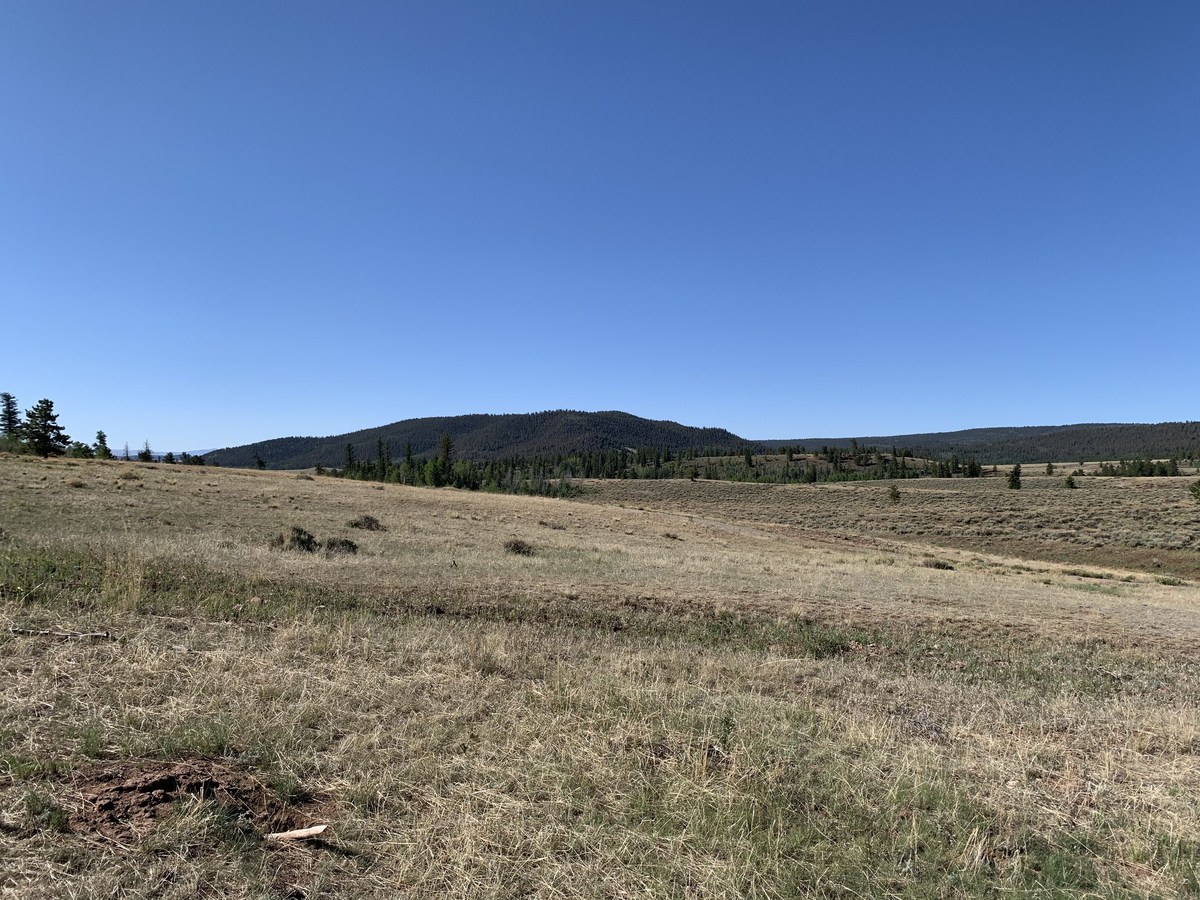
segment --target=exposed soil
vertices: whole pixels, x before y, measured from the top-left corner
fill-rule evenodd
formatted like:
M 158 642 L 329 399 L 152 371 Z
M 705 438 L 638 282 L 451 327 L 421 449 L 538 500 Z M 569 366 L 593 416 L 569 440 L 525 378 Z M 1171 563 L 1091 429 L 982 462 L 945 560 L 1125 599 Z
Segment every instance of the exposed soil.
M 190 796 L 212 801 L 224 807 L 244 823 L 247 829 L 259 835 L 305 827 L 314 824 L 302 808 L 291 806 L 251 773 L 218 760 L 196 757 L 185 760 L 170 761 L 133 759 L 102 763 L 78 776 L 75 786 L 76 802 L 69 818 L 72 830 L 84 834 L 98 834 L 121 843 L 135 841 L 152 831 L 158 823 L 172 813 L 174 802 Z

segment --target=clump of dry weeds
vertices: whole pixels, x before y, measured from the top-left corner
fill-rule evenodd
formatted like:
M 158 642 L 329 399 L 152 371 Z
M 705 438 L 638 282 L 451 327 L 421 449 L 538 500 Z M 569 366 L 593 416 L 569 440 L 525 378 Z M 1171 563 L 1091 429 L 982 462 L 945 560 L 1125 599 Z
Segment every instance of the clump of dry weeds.
M 288 530 L 273 537 L 270 544 L 273 549 L 291 551 L 314 553 L 319 547 L 319 542 L 316 537 L 306 530 L 298 526 L 291 526 Z

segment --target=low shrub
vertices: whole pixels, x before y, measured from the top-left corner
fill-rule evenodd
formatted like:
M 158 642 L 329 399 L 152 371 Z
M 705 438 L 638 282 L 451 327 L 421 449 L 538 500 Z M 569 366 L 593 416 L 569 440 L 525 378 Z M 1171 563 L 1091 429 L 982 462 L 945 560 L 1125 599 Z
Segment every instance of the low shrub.
M 292 551 L 313 552 L 320 546 L 315 536 L 298 526 L 292 526 L 289 531 L 276 535 L 271 542 L 271 547 L 275 549 Z
M 386 527 L 375 517 L 368 515 L 362 515 L 346 523 L 348 527 L 371 531 L 385 531 Z
M 324 541 L 322 545 L 327 555 L 350 554 L 356 554 L 358 550 L 358 546 L 354 541 L 344 538 L 329 538 Z
M 535 553 L 532 545 L 522 540 L 513 538 L 507 541 L 504 545 L 504 549 L 508 552 L 516 555 L 531 556 Z

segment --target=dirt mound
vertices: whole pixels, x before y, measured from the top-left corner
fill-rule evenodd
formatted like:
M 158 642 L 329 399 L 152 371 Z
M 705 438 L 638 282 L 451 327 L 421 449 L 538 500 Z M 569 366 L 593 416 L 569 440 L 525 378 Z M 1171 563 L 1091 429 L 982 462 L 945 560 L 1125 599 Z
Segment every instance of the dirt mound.
M 194 797 L 217 803 L 234 815 L 247 829 L 260 835 L 313 825 L 302 809 L 291 806 L 252 774 L 221 761 L 202 757 L 172 761 L 133 759 L 104 763 L 79 775 L 76 785 L 77 803 L 69 818 L 71 828 L 76 832 L 98 834 L 123 843 L 143 837 L 174 811 L 176 801 Z

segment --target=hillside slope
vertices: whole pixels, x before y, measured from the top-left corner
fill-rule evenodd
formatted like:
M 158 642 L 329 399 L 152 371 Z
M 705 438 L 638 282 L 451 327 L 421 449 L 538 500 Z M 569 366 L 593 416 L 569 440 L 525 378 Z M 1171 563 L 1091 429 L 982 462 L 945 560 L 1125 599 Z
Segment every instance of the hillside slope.
M 849 438 L 804 438 L 789 440 L 747 440 L 725 429 L 692 427 L 666 420 L 649 420 L 619 411 L 589 412 L 560 410 L 523 414 L 483 414 L 412 419 L 350 433 L 326 437 L 287 437 L 213 451 L 205 459 L 223 466 L 253 467 L 259 458 L 271 469 L 296 469 L 316 466 L 337 467 L 345 463 L 347 443 L 352 445 L 357 459 L 375 458 L 380 440 L 389 446 L 392 457 L 399 460 L 408 444 L 417 458 L 437 454 L 442 434 L 451 435 L 455 457 L 480 461 L 516 456 L 551 455 L 627 448 L 716 449 L 737 452 L 747 444 L 761 451 L 792 445 L 814 451 L 822 447 L 848 447 L 852 440 L 887 451 L 894 447 L 910 450 L 918 457 L 941 458 L 955 454 L 964 459 L 974 457 L 987 464 L 1044 461 L 1107 460 L 1148 456 L 1156 458 L 1200 453 L 1200 421 L 1147 424 L 1093 424 L 984 428 L 949 432 Z
M 1200 451 L 1200 421 L 1150 424 L 1081 424 L 1050 426 L 979 428 L 952 432 L 863 437 L 856 438 L 860 446 L 911 449 L 916 456 L 937 458 L 957 454 L 964 459 L 973 456 L 986 463 L 1002 463 L 1044 461 L 1107 460 L 1148 456 L 1162 458 Z M 801 446 L 812 451 L 823 446 L 846 448 L 851 438 L 808 438 L 804 439 L 757 441 L 762 447 Z
M 248 467 L 256 464 L 256 455 L 274 470 L 343 465 L 347 443 L 353 446 L 357 458 L 374 458 L 380 441 L 387 443 L 394 458 L 400 458 L 409 444 L 415 457 L 437 454 L 443 433 L 451 436 L 456 458 L 485 460 L 517 455 L 544 455 L 635 447 L 661 447 L 676 450 L 705 447 L 734 449 L 744 444 L 745 440 L 723 429 L 690 427 L 669 421 L 649 420 L 618 411 L 588 412 L 560 410 L 535 413 L 499 415 L 483 414 L 403 420 L 388 425 L 330 437 L 288 437 L 214 451 L 205 458 L 223 466 Z

